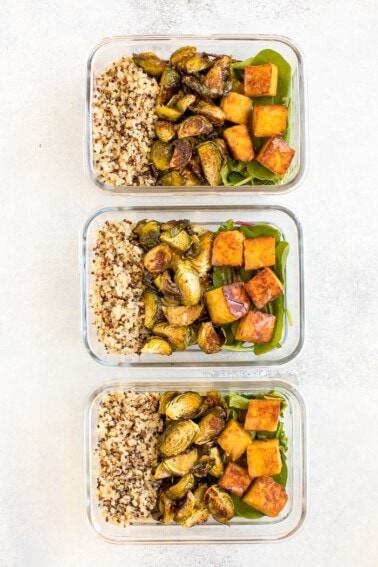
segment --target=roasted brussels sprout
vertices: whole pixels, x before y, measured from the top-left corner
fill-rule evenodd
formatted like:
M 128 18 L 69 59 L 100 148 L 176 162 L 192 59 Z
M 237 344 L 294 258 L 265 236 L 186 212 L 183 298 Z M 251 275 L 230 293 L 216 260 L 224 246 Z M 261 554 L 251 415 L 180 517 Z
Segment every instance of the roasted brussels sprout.
M 170 161 L 170 167 L 177 170 L 181 171 L 187 164 L 190 160 L 192 155 L 192 145 L 189 140 L 185 139 L 180 139 L 173 143 L 173 154 Z
M 218 126 L 222 126 L 225 121 L 225 115 L 222 109 L 214 104 L 202 101 L 198 101 L 196 104 L 191 106 L 191 110 L 193 113 L 201 115 L 207 118 L 213 125 Z
M 189 260 L 191 264 L 196 270 L 199 274 L 199 276 L 204 276 L 210 271 L 211 267 L 211 258 L 214 235 L 210 231 L 206 231 L 198 237 L 198 245 L 196 255 Z
M 213 141 L 217 146 L 222 156 L 224 164 L 226 162 L 229 157 L 229 153 L 228 150 L 227 145 L 224 139 L 220 138 L 215 138 Z
M 231 60 L 231 57 L 227 56 L 223 56 L 218 59 L 215 62 L 207 73 L 204 78 L 203 83 L 210 91 L 211 95 L 220 96 L 225 94 L 226 88 L 226 84 L 229 77 L 229 72 Z M 231 88 L 231 83 L 228 87 Z
M 214 459 L 214 466 L 210 469 L 209 473 L 210 475 L 216 477 L 214 478 L 219 478 L 223 475 L 224 471 L 224 467 L 219 448 L 215 446 L 211 448 L 209 452 L 209 456 Z
M 232 498 L 227 492 L 221 489 L 216 485 L 212 485 L 207 491 L 205 497 L 205 501 L 210 512 L 214 519 L 220 523 L 226 524 L 234 515 L 234 506 Z
M 170 65 L 171 65 L 179 69 L 183 69 L 183 66 L 188 59 L 192 57 L 196 54 L 196 47 L 192 46 L 185 46 L 178 49 L 171 55 L 170 60 Z
M 162 308 L 160 299 L 157 293 L 156 293 L 150 289 L 144 292 L 143 297 L 143 301 L 145 310 L 144 317 L 144 326 L 149 329 L 152 329 L 162 318 Z
M 186 73 L 191 74 L 197 74 L 207 69 L 212 65 L 212 62 L 206 53 L 196 53 L 196 54 L 186 59 L 183 63 L 182 68 Z
M 168 471 L 169 475 L 179 476 L 183 476 L 189 472 L 194 464 L 198 458 L 198 452 L 196 448 L 189 449 L 191 450 L 183 452 L 178 455 L 167 458 L 160 464 L 164 464 L 164 470 Z M 159 464 L 158 468 L 161 466 Z
M 185 528 L 189 528 L 198 525 L 206 523 L 208 520 L 210 515 L 208 510 L 205 508 L 201 508 L 199 509 L 195 509 L 191 516 L 185 520 L 181 522 L 181 526 Z
M 187 93 L 179 99 L 176 106 L 179 111 L 183 113 L 191 107 L 196 101 L 196 95 L 189 93 Z
M 179 523 L 181 523 L 189 519 L 193 513 L 195 509 L 196 505 L 196 500 L 192 492 L 190 490 L 186 496 L 184 502 L 180 506 L 175 515 L 174 520 Z
M 175 171 L 172 171 L 167 173 L 160 177 L 160 184 L 163 186 L 181 186 L 185 184 L 184 180 L 182 176 L 179 172 Z
M 201 181 L 193 172 L 190 168 L 191 167 L 186 167 L 180 172 L 182 177 L 184 180 L 184 185 L 187 186 L 197 186 L 201 185 Z
M 226 414 L 223 408 L 217 406 L 201 419 L 199 423 L 199 430 L 193 442 L 197 445 L 201 445 L 205 444 L 214 439 L 222 432 L 225 426 Z
M 179 394 L 179 392 L 175 391 L 166 391 L 160 395 L 159 404 L 159 408 L 158 410 L 160 414 L 164 415 L 165 413 L 166 407 L 168 402 L 173 398 Z
M 174 485 L 169 488 L 166 492 L 167 497 L 173 500 L 179 500 L 185 497 L 188 492 L 194 488 L 195 480 L 193 474 L 189 473 L 184 476 Z
M 170 344 L 165 340 L 160 337 L 151 337 L 145 342 L 140 352 L 143 353 L 164 355 L 168 356 L 172 354 L 172 348 Z
M 155 77 L 159 77 L 163 73 L 166 63 L 160 59 L 155 53 L 151 52 L 143 52 L 145 53 L 133 54 L 133 59 L 134 63 L 140 67 L 150 76 Z
M 167 457 L 178 455 L 187 449 L 191 444 L 199 429 L 198 425 L 194 422 L 187 419 L 169 425 L 164 432 L 159 446 L 159 450 L 161 454 Z
M 161 235 L 160 240 L 176 250 L 182 253 L 189 249 L 191 245 L 191 238 L 186 230 L 181 228 L 180 226 L 177 226 L 168 231 L 164 231 Z
M 175 108 L 169 107 L 170 106 L 159 104 L 161 105 L 157 105 L 155 111 L 157 116 L 162 119 L 165 120 L 172 122 L 176 122 L 182 115 L 180 111 Z
M 170 399 L 167 403 L 165 409 L 165 413 L 166 417 L 172 420 L 176 420 L 188 418 L 195 417 L 202 403 L 202 397 L 195 392 L 189 391 L 178 395 Z
M 169 246 L 163 243 L 162 243 L 148 251 L 144 256 L 143 261 L 145 269 L 153 273 L 161 273 L 168 269 L 172 256 Z
M 210 186 L 218 186 L 221 182 L 221 170 L 223 161 L 222 156 L 217 145 L 213 141 L 208 141 L 199 145 L 197 149 L 201 162 L 202 169 L 204 173 L 205 177 L 208 182 Z
M 205 497 L 206 492 L 208 488 L 208 484 L 199 484 L 193 493 L 196 500 L 197 507 L 198 506 L 202 506 L 204 505 Z
M 170 275 L 168 271 L 164 271 L 164 272 L 160 274 L 154 279 L 154 283 L 158 290 L 165 296 L 169 296 L 173 298 L 178 301 L 181 301 L 182 296 L 180 291 L 176 285 L 171 279 Z
M 181 80 L 180 74 L 173 68 L 169 66 L 165 66 L 160 81 L 159 88 L 160 86 L 159 93 L 157 99 L 158 104 L 162 105 L 166 104 L 179 89 Z
M 154 220 L 148 221 L 143 220 L 139 222 L 134 229 L 134 233 L 138 235 L 139 243 L 143 248 L 147 250 L 159 244 L 160 240 L 160 223 Z
M 206 180 L 203 174 L 203 173 L 199 157 L 198 155 L 195 155 L 190 161 L 188 165 L 193 172 L 196 177 L 200 180 L 201 184 L 205 184 Z
M 213 129 L 212 124 L 203 116 L 197 115 L 195 116 L 191 116 L 183 121 L 178 128 L 177 135 L 179 139 L 195 136 L 199 136 L 205 134 L 210 134 Z
M 216 96 L 209 90 L 207 86 L 202 83 L 202 82 L 193 76 L 189 75 L 185 75 L 182 79 L 183 84 L 188 87 L 196 93 L 203 99 L 207 101 L 212 101 L 210 100 Z
M 221 328 L 216 328 L 211 321 L 201 323 L 198 332 L 197 339 L 198 345 L 202 351 L 208 354 L 213 354 L 219 352 L 225 343 L 226 339 L 224 332 Z
M 156 136 L 163 142 L 169 142 L 176 137 L 176 131 L 174 126 L 172 122 L 164 120 L 158 120 L 155 124 L 155 128 Z
M 173 500 L 169 498 L 165 492 L 161 492 L 158 499 L 158 508 L 160 513 L 159 518 L 159 522 L 165 524 L 170 522 L 174 520 L 174 518 L 176 511 L 176 504 Z
M 182 301 L 185 306 L 196 305 L 200 302 L 203 292 L 198 272 L 195 269 L 188 261 L 182 261 L 177 264 L 174 277 L 174 281 L 181 293 L 182 297 Z
M 170 168 L 170 162 L 173 152 L 173 146 L 160 140 L 157 140 L 152 144 L 150 158 L 153 165 L 159 170 L 164 170 Z
M 215 464 L 215 459 L 208 455 L 202 455 L 193 466 L 191 470 L 192 474 L 197 478 L 203 478 L 207 476 Z
M 155 480 L 161 480 L 172 477 L 172 473 L 165 467 L 164 461 L 162 461 L 157 467 L 155 471 L 153 476 Z
M 203 306 L 204 305 L 200 304 L 195 306 L 179 306 L 171 305 L 162 307 L 163 312 L 170 325 L 186 326 L 190 325 L 199 318 L 203 310 Z
M 170 325 L 167 323 L 160 323 L 153 328 L 153 333 L 163 337 L 172 345 L 174 349 L 180 351 L 185 350 L 189 346 L 195 342 L 196 335 L 192 327 L 188 326 L 184 326 Z
M 167 102 L 166 106 L 167 106 L 170 108 L 176 108 L 177 110 L 177 103 L 183 95 L 183 93 L 184 92 L 180 91 L 179 92 L 172 96 L 172 98 Z

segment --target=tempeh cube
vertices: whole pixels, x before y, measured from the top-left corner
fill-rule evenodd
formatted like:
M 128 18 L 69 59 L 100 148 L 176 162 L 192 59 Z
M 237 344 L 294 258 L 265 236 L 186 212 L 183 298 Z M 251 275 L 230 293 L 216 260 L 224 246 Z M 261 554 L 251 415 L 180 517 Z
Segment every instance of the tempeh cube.
M 248 312 L 250 305 L 250 301 L 242 282 L 236 282 L 236 283 L 221 287 L 207 292 L 205 296 L 206 304 L 212 322 L 216 325 L 221 325 L 233 322 L 241 318 Z
M 252 107 L 252 102 L 250 98 L 242 94 L 235 92 L 230 92 L 222 98 L 221 105 L 220 105 L 225 115 L 226 120 L 238 124 L 247 124 L 249 119 Z
M 223 475 L 218 482 L 219 486 L 227 491 L 240 497 L 243 495 L 248 488 L 252 480 L 249 476 L 247 470 L 241 466 L 235 463 L 229 462 L 227 466 Z
M 246 162 L 250 161 L 254 158 L 255 154 L 251 137 L 247 125 L 241 124 L 226 129 L 223 133 L 225 139 L 235 160 Z

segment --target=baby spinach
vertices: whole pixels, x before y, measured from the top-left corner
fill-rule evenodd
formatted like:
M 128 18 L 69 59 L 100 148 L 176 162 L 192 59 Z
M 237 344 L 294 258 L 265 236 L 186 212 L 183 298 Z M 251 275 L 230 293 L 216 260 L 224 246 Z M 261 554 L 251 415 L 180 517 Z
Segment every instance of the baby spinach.
M 248 505 L 244 503 L 242 499 L 235 495 L 231 495 L 234 505 L 235 516 L 242 517 L 248 519 L 256 519 L 260 518 L 264 516 L 264 514 L 256 510 Z

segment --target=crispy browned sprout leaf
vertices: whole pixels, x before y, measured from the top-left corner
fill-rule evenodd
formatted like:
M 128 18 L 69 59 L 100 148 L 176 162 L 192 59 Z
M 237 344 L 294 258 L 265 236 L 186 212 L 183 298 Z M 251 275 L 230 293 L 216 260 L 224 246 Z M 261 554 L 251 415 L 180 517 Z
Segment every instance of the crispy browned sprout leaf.
M 217 145 L 219 150 L 220 150 L 223 160 L 223 163 L 225 163 L 229 157 L 229 153 L 228 150 L 227 145 L 224 139 L 220 138 L 216 138 L 213 140 L 216 145 Z
M 172 348 L 168 342 L 160 337 L 150 337 L 145 343 L 141 349 L 141 353 L 155 354 L 164 355 L 168 356 L 172 354 Z
M 176 484 L 172 486 L 166 491 L 166 495 L 173 500 L 179 500 L 185 497 L 187 493 L 193 489 L 195 481 L 193 474 L 189 473 L 182 477 Z
M 201 181 L 194 173 L 189 166 L 187 167 L 186 167 L 180 172 L 182 177 L 184 180 L 184 185 L 187 186 L 197 186 L 201 185 Z
M 227 85 L 227 81 L 229 78 L 230 73 L 229 72 L 231 60 L 231 57 L 227 56 L 223 56 L 217 59 L 205 76 L 203 82 L 204 86 L 209 90 L 212 96 L 220 96 L 225 94 L 227 87 L 231 88 L 231 85 Z
M 162 308 L 161 301 L 157 293 L 156 293 L 151 289 L 149 289 L 144 292 L 143 296 L 144 310 L 144 326 L 149 329 L 152 329 L 162 318 Z
M 222 109 L 214 104 L 203 101 L 199 101 L 191 106 L 191 110 L 193 113 L 201 115 L 206 117 L 213 125 L 218 126 L 222 126 L 225 121 L 225 115 Z
M 159 179 L 162 186 L 181 186 L 185 184 L 183 176 L 177 171 L 171 171 L 162 175 Z
M 174 519 L 177 523 L 181 523 L 187 521 L 193 513 L 195 509 L 196 505 L 196 500 L 192 492 L 190 490 L 186 496 L 184 502 L 180 504 L 180 506 L 175 515 Z
M 197 53 L 190 57 L 183 62 L 182 68 L 186 73 L 191 74 L 197 74 L 207 69 L 212 65 L 212 62 L 206 53 Z
M 176 106 L 179 111 L 183 113 L 187 110 L 195 103 L 196 99 L 196 95 L 195 95 L 191 93 L 186 93 L 188 94 L 183 95 L 178 101 Z
M 181 293 L 179 289 L 176 284 L 172 281 L 171 277 L 168 271 L 164 271 L 164 272 L 160 274 L 154 279 L 154 283 L 157 288 L 165 297 L 169 296 L 178 301 L 181 301 Z
M 182 77 L 182 83 L 188 87 L 206 101 L 211 101 L 212 98 L 217 95 L 212 94 L 206 85 L 203 84 L 200 80 L 195 77 L 191 75 L 186 75 Z
M 165 120 L 172 122 L 176 122 L 182 115 L 180 111 L 175 108 L 170 107 L 166 105 L 157 105 L 155 111 L 158 117 Z
M 158 508 L 160 513 L 159 518 L 159 522 L 165 524 L 173 521 L 176 511 L 176 503 L 167 496 L 165 492 L 161 492 L 158 499 Z

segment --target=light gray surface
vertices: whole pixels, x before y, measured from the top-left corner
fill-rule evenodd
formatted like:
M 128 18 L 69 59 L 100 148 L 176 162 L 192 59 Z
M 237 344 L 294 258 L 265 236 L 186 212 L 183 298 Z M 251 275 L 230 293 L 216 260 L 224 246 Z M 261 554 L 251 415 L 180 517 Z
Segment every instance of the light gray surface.
M 3 387 L 0 402 L 0 566 L 59 566 L 145 565 L 225 567 L 243 565 L 355 567 L 378 566 L 377 511 L 378 498 L 377 403 L 377 241 L 376 134 L 378 110 L 374 97 L 378 87 L 376 70 L 378 10 L 375 0 L 317 0 L 255 0 L 150 2 L 76 1 L 54 2 L 4 0 L 1 4 L 0 157 L 2 199 L 1 232 L 1 374 Z M 151 547 L 115 547 L 98 540 L 87 528 L 84 511 L 82 453 L 82 407 L 89 390 L 110 375 L 90 360 L 80 345 L 79 330 L 78 230 L 85 217 L 106 200 L 87 181 L 82 165 L 83 82 L 85 55 L 100 38 L 117 33 L 278 33 L 294 38 L 305 51 L 309 98 L 309 140 L 310 172 L 300 189 L 288 196 L 270 200 L 292 208 L 302 220 L 306 243 L 307 342 L 302 358 L 288 368 L 269 373 L 299 382 L 308 401 L 310 420 L 310 509 L 304 529 L 289 542 L 265 546 Z

